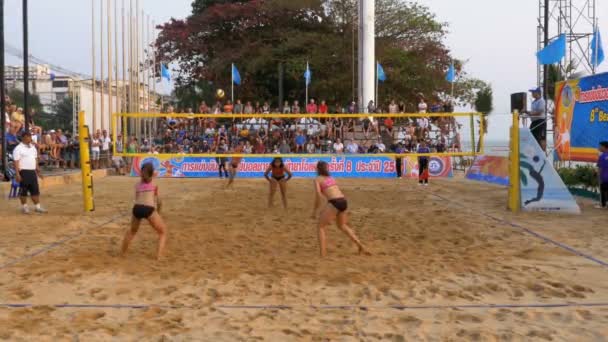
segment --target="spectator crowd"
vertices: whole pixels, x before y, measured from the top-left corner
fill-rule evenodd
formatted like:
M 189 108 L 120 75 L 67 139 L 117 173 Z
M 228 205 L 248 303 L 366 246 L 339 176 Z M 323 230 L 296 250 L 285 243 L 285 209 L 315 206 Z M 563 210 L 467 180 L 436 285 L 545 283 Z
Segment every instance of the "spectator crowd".
M 197 153 L 231 153 L 240 142 L 244 154 L 287 154 L 292 153 L 315 154 L 333 153 L 337 154 L 382 153 L 389 152 L 404 153 L 416 151 L 421 142 L 425 142 L 433 152 L 460 151 L 460 126 L 453 117 L 434 117 L 433 112 L 452 112 L 454 108 L 448 103 L 435 103 L 429 106 L 421 95 L 418 106 L 418 113 L 429 113 L 429 117 L 405 118 L 375 118 L 364 116 L 357 118 L 330 117 L 317 119 L 305 118 L 219 118 L 197 117 L 192 108 L 175 109 L 170 105 L 166 110 L 168 118 L 156 119 L 147 135 L 139 134 L 127 136 L 124 140 L 120 133 L 116 140 L 105 130 L 93 131 L 90 143 L 91 164 L 93 169 L 114 167 L 123 174 L 128 160 L 112 156 L 113 142 L 118 152 L 155 154 L 164 153 L 190 154 Z M 298 101 L 286 102 L 279 108 L 271 108 L 269 102 L 216 102 L 212 107 L 202 102 L 198 108 L 198 113 L 205 114 L 354 114 L 361 112 L 354 101 L 345 106 L 338 104 L 330 106 L 324 101 L 317 102 L 313 99 L 303 107 Z M 38 150 L 42 166 L 53 169 L 70 169 L 79 167 L 80 146 L 78 136 L 67 131 L 39 126 L 30 118 L 29 126 L 33 142 Z M 5 112 L 5 134 L 8 154 L 14 149 L 26 127 L 23 109 L 17 107 L 7 96 Z M 406 104 L 392 101 L 384 108 L 378 107 L 371 100 L 367 107 L 368 113 L 383 113 L 398 114 L 406 111 Z M 172 114 L 192 114 L 187 117 L 171 118 Z

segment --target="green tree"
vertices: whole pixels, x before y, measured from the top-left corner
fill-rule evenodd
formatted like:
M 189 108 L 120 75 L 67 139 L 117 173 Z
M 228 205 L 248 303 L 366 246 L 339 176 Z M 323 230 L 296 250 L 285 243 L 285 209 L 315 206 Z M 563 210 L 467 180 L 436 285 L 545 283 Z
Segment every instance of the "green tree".
M 491 86 L 485 85 L 477 91 L 476 98 L 474 104 L 474 109 L 483 114 L 481 120 L 482 120 L 484 129 L 484 137 L 487 133 L 487 129 L 489 122 L 488 117 L 493 110 L 493 92 Z M 480 140 L 477 145 L 477 151 L 480 151 L 481 147 L 481 136 Z
M 179 74 L 176 78 L 176 95 L 179 100 L 194 108 L 196 100 L 213 101 L 214 90 L 220 88 L 230 93 L 230 63 L 236 63 L 241 73 L 242 84 L 235 88 L 235 97 L 250 100 L 271 100 L 278 95 L 278 65 L 283 66 L 285 95 L 288 100 L 303 100 L 305 91 L 303 75 L 307 61 L 311 64 L 313 79 L 309 91 L 312 98 L 321 96 L 331 104 L 338 102 L 344 104 L 352 99 L 357 80 L 353 75 L 356 66 L 357 44 L 357 2 L 353 0 L 198 0 L 193 2 L 193 12 L 187 19 L 173 20 L 163 25 L 156 44 L 161 62 L 178 64 Z M 413 111 L 416 107 L 417 94 L 422 93 L 431 100 L 444 98 L 451 90 L 451 86 L 445 79 L 445 72 L 453 59 L 444 43 L 447 25 L 439 22 L 426 7 L 401 0 L 377 0 L 377 6 L 377 57 L 384 66 L 388 79 L 380 88 L 381 105 L 393 100 L 406 102 Z M 473 104 L 476 91 L 483 82 L 468 77 L 461 64 L 457 62 L 460 78 L 454 93 L 458 102 Z
M 16 106 L 22 108 L 24 107 L 24 93 L 21 89 L 13 88 L 8 91 L 8 95 Z M 28 103 L 29 101 L 29 107 L 32 113 L 43 113 L 43 106 L 38 95 L 29 93 Z

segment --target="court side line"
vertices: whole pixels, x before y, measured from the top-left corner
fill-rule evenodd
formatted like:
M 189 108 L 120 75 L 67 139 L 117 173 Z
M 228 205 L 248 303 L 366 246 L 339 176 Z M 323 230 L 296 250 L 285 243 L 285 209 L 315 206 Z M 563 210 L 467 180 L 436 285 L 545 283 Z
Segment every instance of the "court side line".
M 31 253 L 12 260 L 0 265 L 0 270 L 10 267 L 16 264 L 34 257 L 49 251 L 62 245 L 83 235 L 90 230 L 100 228 L 110 223 L 114 222 L 126 214 L 119 214 L 110 218 L 110 219 L 90 228 L 86 228 L 75 234 L 74 234 L 45 246 Z
M 471 212 L 480 214 L 485 217 L 489 218 L 497 222 L 509 225 L 514 228 L 520 229 L 520 230 L 546 242 L 554 245 L 569 252 L 593 262 L 605 268 L 608 268 L 608 262 L 601 260 L 590 255 L 580 251 L 568 245 L 552 239 L 535 231 L 531 229 L 508 220 L 499 218 L 481 211 L 471 211 Z M 462 204 L 452 201 L 447 198 L 436 194 L 432 193 L 430 194 L 434 196 L 448 202 L 456 205 L 460 207 L 470 209 Z
M 469 309 L 531 309 L 535 308 L 542 309 L 576 308 L 608 307 L 608 302 L 596 302 L 594 303 L 564 303 L 544 304 L 540 303 L 520 304 L 473 304 L 451 305 L 223 305 L 221 304 L 209 306 L 193 306 L 138 304 L 64 304 L 36 305 L 28 303 L 0 303 L 0 307 L 12 309 L 24 308 L 51 307 L 59 309 L 146 309 L 154 308 L 171 309 L 184 309 L 209 308 L 233 310 L 262 310 L 266 309 L 275 310 L 296 310 L 301 309 L 324 310 L 351 310 L 355 309 L 366 310 L 435 310 L 458 309 L 464 310 Z

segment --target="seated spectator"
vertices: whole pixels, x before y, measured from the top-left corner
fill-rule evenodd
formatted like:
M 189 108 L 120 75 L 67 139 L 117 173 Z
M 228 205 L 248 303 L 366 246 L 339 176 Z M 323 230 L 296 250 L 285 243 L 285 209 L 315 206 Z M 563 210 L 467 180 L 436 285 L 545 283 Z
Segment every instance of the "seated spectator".
M 262 114 L 270 114 L 271 111 L 270 106 L 268 102 L 264 102 L 264 104 L 261 109 Z
M 253 107 L 251 102 L 249 100 L 244 107 L 243 113 L 246 114 L 253 114 L 254 112 L 254 107 Z
M 253 152 L 253 147 L 250 142 L 251 141 L 247 140 L 243 148 L 243 153 L 246 154 L 252 154 Z
M 395 100 L 392 100 L 389 106 L 389 113 L 394 114 L 398 113 L 399 112 L 399 108 Z
M 243 106 L 240 99 L 239 101 L 237 98 L 236 104 L 234 106 L 233 110 L 234 114 L 243 114 Z
M 388 134 L 392 137 L 394 132 L 393 129 L 394 123 L 392 119 L 392 118 L 389 117 L 384 120 L 384 126 L 387 133 Z
M 265 154 L 266 152 L 266 148 L 265 144 L 263 140 L 259 138 L 256 139 L 255 149 L 255 153 L 258 154 Z
M 379 138 L 377 143 L 375 145 L 378 151 L 378 153 L 385 153 L 386 151 L 386 147 L 385 145 L 380 138 Z
M 14 108 L 17 107 L 13 105 L 11 110 L 12 110 L 11 117 L 11 133 L 16 136 L 18 136 L 20 132 L 24 129 L 25 125 L 25 117 L 23 113 L 23 109 L 21 108 Z
M 344 146 L 339 138 L 338 138 L 334 144 L 333 145 L 333 149 L 334 153 L 341 154 L 344 152 Z
M 280 155 L 281 154 L 287 154 L 291 153 L 291 148 L 285 139 L 283 139 L 279 148 Z
M 234 108 L 230 100 L 227 100 L 227 101 L 223 108 L 223 113 L 229 114 L 233 114 L 233 110 Z
M 296 100 L 295 100 L 292 107 L 291 112 L 293 114 L 301 114 L 301 110 L 299 104 L 300 103 Z
M 315 142 L 311 139 L 310 138 L 306 146 L 306 152 L 309 154 L 314 154 L 316 151 L 316 147 Z
M 355 154 L 359 152 L 359 147 L 357 143 L 353 140 L 350 140 L 347 144 L 346 149 L 346 153 L 351 154 Z

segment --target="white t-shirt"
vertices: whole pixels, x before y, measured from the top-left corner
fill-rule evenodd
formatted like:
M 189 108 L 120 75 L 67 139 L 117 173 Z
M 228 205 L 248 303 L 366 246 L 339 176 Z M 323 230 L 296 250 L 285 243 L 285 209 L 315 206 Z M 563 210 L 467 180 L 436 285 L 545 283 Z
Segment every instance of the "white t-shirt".
M 111 141 L 112 140 L 108 137 L 103 137 L 101 138 L 102 146 L 101 150 L 105 151 L 109 150 Z
M 93 138 L 91 141 L 91 150 L 95 152 L 99 152 L 100 151 L 100 147 L 99 144 L 101 143 L 99 139 Z M 96 145 L 98 146 L 95 146 Z
M 426 113 L 427 111 L 428 106 L 427 105 L 425 102 L 420 102 L 418 106 L 418 109 L 419 113 Z
M 344 145 L 341 143 L 335 143 L 334 142 L 333 147 L 336 153 L 342 153 L 344 149 Z
M 32 144 L 30 144 L 29 147 L 21 142 L 13 151 L 13 158 L 15 161 L 19 161 L 19 166 L 20 170 L 36 170 L 37 148 Z
M 429 122 L 428 118 L 418 118 L 417 121 L 419 127 L 424 128 L 428 128 L 429 124 Z

